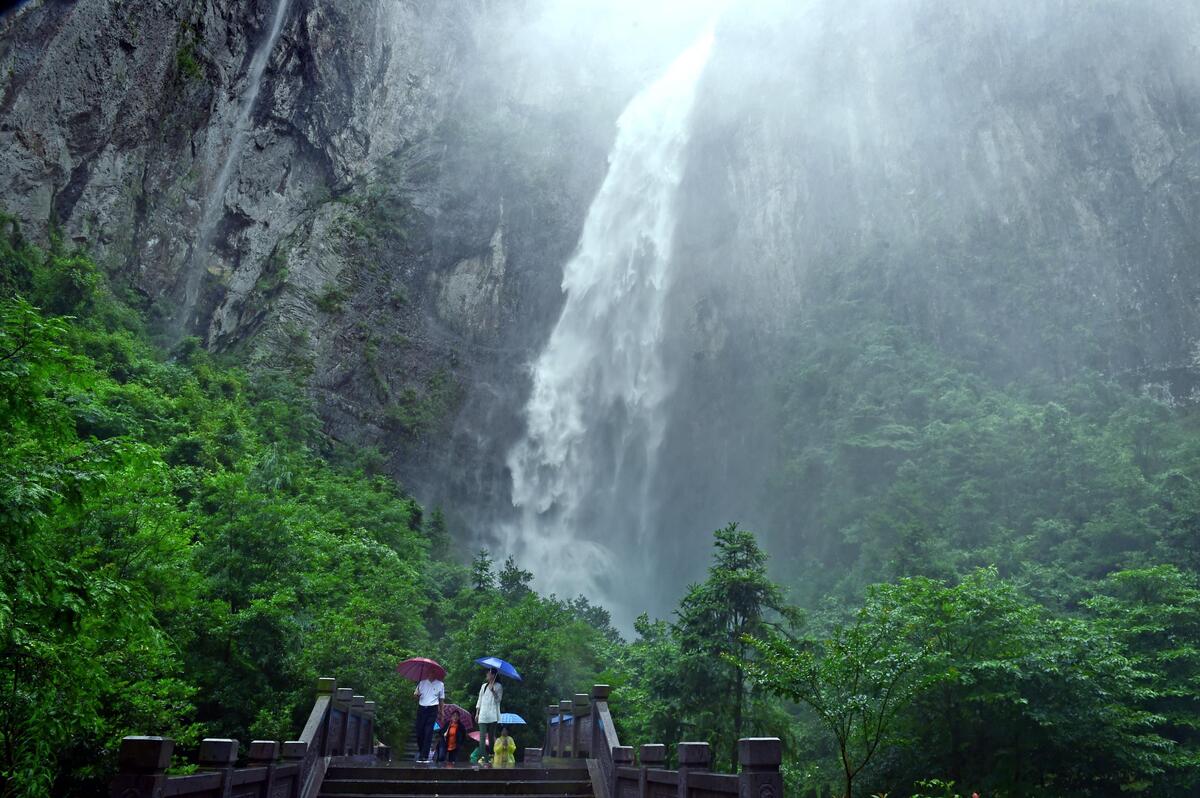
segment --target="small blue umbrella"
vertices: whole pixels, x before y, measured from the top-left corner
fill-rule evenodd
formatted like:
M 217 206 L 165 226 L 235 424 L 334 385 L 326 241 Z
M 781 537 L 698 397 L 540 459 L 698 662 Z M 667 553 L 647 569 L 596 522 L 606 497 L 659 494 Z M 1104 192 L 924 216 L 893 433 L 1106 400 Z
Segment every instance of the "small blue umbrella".
M 487 668 L 494 668 L 502 675 L 518 680 L 522 679 L 514 666 L 507 662 L 495 656 L 480 657 L 475 662 Z
M 526 721 L 518 714 L 514 713 L 500 713 L 500 725 L 526 725 Z

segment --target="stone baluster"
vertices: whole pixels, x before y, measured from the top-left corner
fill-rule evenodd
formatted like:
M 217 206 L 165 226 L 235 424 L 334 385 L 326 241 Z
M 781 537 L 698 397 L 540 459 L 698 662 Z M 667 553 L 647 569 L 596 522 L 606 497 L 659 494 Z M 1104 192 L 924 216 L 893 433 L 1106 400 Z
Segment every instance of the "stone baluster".
M 351 704 L 353 731 L 352 737 L 346 750 L 347 755 L 358 755 L 363 753 L 363 734 L 365 722 L 365 695 L 354 695 Z
M 198 765 L 200 769 L 221 774 L 221 785 L 217 794 L 220 798 L 227 798 L 231 795 L 233 771 L 238 755 L 238 740 L 223 738 L 206 738 L 201 741 L 198 758 Z
M 286 764 L 296 764 L 296 771 L 288 794 L 288 798 L 300 798 L 307 775 L 305 771 L 304 764 L 308 751 L 308 743 L 301 740 L 285 741 L 282 745 L 282 758 Z
M 569 715 L 572 708 L 572 703 L 569 699 L 564 699 L 559 702 L 559 711 L 557 753 L 558 757 L 567 757 L 567 750 L 570 740 L 566 727 L 566 717 Z
M 365 729 L 363 739 L 362 753 L 373 755 L 375 752 L 374 747 L 375 737 L 374 733 L 375 729 L 375 716 L 377 709 L 377 705 L 375 701 L 371 700 L 366 700 L 364 704 Z
M 689 798 L 689 792 L 688 777 L 691 772 L 702 772 L 710 770 L 711 754 L 709 744 L 705 742 L 679 742 L 677 752 L 679 762 L 677 798 Z
M 749 798 L 783 798 L 783 779 L 780 769 L 782 758 L 782 746 L 780 738 L 741 738 L 738 742 L 738 753 L 741 770 L 739 777 L 739 795 Z
M 645 744 L 640 747 L 639 754 L 639 762 L 640 766 L 638 792 L 639 798 L 649 798 L 649 787 L 647 777 L 647 769 L 666 769 L 667 751 L 665 744 Z
M 335 679 L 331 677 L 320 677 L 317 681 L 317 698 L 327 697 L 328 701 L 321 732 L 321 745 L 320 756 L 332 756 L 333 708 L 337 688 Z
M 351 708 L 354 696 L 353 688 L 337 688 L 334 697 L 336 706 L 343 714 L 340 723 L 340 736 L 341 744 L 332 751 L 332 755 L 345 755 L 348 751 L 351 717 Z
M 275 741 L 255 740 L 250 743 L 247 756 L 248 764 L 254 767 L 260 767 L 265 769 L 265 775 L 260 787 L 260 798 L 271 798 L 274 792 L 276 761 L 279 753 L 279 743 Z
M 558 728 L 557 724 L 558 710 L 558 703 L 548 706 L 547 713 L 547 734 L 544 749 L 545 754 L 550 757 L 557 756 L 556 748 Z
M 127 736 L 121 742 L 118 757 L 119 774 L 111 781 L 110 798 L 161 798 L 175 744 L 169 737 Z
M 632 767 L 634 760 L 634 749 L 630 746 L 615 746 L 611 749 L 612 755 L 612 773 L 609 794 L 610 798 L 621 798 L 620 783 L 620 769 Z
M 584 724 L 588 720 L 589 698 L 587 694 L 574 694 L 572 714 L 573 714 L 571 744 L 571 753 L 573 758 L 586 758 L 589 754 L 581 746 L 581 737 Z

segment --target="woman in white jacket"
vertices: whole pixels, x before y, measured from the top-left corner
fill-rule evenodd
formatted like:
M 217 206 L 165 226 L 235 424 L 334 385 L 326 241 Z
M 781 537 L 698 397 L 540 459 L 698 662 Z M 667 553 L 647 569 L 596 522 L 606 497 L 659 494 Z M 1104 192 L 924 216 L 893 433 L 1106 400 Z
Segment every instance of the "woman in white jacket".
M 490 760 L 490 752 L 494 746 L 496 725 L 500 719 L 500 708 L 503 691 L 502 685 L 498 681 L 498 671 L 494 668 L 489 668 L 486 675 L 486 680 L 481 686 L 477 700 L 475 717 L 479 731 L 477 758 L 478 764 L 488 764 Z

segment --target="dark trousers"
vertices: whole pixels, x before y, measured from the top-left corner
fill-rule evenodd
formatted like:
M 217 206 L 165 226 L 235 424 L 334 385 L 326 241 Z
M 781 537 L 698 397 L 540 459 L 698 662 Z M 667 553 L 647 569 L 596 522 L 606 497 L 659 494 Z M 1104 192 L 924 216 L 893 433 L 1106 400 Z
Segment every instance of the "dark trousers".
M 418 760 L 424 760 L 429 757 L 433 734 L 433 727 L 438 711 L 438 706 L 419 706 L 416 720 L 417 754 Z

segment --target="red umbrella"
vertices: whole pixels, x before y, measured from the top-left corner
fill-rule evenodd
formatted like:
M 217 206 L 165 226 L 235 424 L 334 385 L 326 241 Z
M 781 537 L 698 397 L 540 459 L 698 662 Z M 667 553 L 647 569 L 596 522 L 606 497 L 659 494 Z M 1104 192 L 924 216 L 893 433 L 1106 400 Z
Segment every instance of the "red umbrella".
M 445 668 L 432 659 L 416 657 L 404 661 L 398 664 L 396 670 L 403 678 L 416 682 L 426 679 L 434 679 L 441 680 L 445 678 L 446 673 Z
M 451 712 L 456 710 L 459 714 L 460 723 L 464 729 L 469 730 L 473 728 L 474 723 L 472 714 L 465 709 L 458 705 L 449 703 L 443 704 L 443 718 L 445 722 L 441 724 L 443 728 L 447 726 L 449 722 Z

